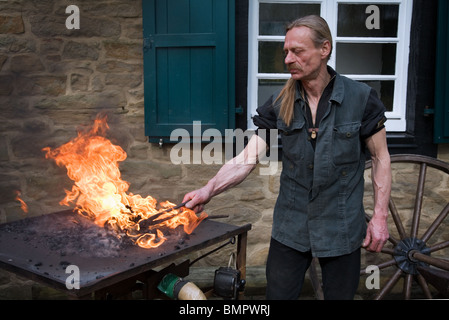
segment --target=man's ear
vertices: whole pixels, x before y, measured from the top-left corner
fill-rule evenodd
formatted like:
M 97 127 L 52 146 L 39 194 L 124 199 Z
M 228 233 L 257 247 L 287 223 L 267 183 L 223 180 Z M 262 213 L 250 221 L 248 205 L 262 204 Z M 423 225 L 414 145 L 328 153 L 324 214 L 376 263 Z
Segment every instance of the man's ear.
M 329 56 L 331 52 L 331 48 L 332 46 L 329 40 L 325 40 L 323 44 L 322 43 L 321 54 L 323 59 L 327 59 Z

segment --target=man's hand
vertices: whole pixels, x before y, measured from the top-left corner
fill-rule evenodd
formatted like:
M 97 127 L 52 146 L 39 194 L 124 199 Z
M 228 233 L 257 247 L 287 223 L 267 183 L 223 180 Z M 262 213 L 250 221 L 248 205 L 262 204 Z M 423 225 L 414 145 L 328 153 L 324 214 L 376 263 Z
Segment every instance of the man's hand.
M 187 193 L 184 197 L 183 202 L 190 200 L 186 205 L 186 207 L 192 210 L 196 213 L 202 212 L 204 209 L 205 204 L 209 202 L 212 197 L 207 185 L 206 186 L 200 189 Z
M 374 218 L 369 222 L 367 230 L 367 234 L 362 245 L 364 247 L 369 251 L 376 252 L 380 252 L 387 241 L 389 237 L 388 227 L 386 220 L 382 218 L 378 219 Z

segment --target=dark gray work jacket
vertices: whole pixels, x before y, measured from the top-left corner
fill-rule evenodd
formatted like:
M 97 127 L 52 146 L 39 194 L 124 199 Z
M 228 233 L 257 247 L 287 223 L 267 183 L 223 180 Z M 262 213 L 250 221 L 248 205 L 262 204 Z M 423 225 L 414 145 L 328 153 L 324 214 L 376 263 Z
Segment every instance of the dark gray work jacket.
M 311 250 L 313 256 L 322 257 L 337 256 L 350 253 L 360 247 L 366 232 L 366 227 L 363 204 L 365 155 L 360 136 L 360 130 L 362 119 L 370 91 L 370 87 L 337 74 L 335 79 L 333 91 L 329 102 L 330 106 L 320 122 L 315 151 L 311 145 L 306 127 L 305 103 L 298 89 L 294 111 L 294 119 L 288 127 L 279 116 L 280 100 L 274 107 L 278 117 L 277 126 L 281 135 L 283 150 L 282 162 L 283 167 L 280 179 L 280 190 L 274 211 L 272 237 L 283 244 L 303 252 Z

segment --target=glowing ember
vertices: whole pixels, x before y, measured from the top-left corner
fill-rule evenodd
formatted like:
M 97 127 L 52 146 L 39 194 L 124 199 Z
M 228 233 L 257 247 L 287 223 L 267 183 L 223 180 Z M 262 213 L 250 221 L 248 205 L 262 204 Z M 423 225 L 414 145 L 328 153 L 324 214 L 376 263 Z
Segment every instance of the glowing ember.
M 23 212 L 28 213 L 28 207 L 26 203 L 22 200 L 20 196 L 21 196 L 21 192 L 20 191 L 16 191 L 16 195 L 15 200 L 19 202 L 21 205 L 21 210 L 22 208 Z
M 160 203 L 161 209 L 157 209 L 157 200 L 150 196 L 144 197 L 127 192 L 130 184 L 120 178 L 121 174 L 118 163 L 125 160 L 127 156 L 126 152 L 119 146 L 113 144 L 104 135 L 109 128 L 106 121 L 106 117 L 97 117 L 92 127 L 88 131 L 78 132 L 78 137 L 55 149 L 48 147 L 44 148 L 47 159 L 54 159 L 58 166 L 66 167 L 68 176 L 74 183 L 71 190 L 66 190 L 66 196 L 59 204 L 68 206 L 72 203 L 76 204 L 75 208 L 77 212 L 94 220 L 97 225 L 106 226 L 115 231 L 117 235 L 124 234 L 132 238 L 137 245 L 146 248 L 152 248 L 160 246 L 166 239 L 160 228 L 165 227 L 174 229 L 182 224 L 186 233 L 190 234 L 208 214 L 202 213 L 198 218 L 193 211 L 186 208 L 174 209 L 157 217 L 153 222 L 150 217 L 176 205 L 167 201 Z M 147 220 L 152 222 L 142 230 L 142 225 L 148 225 Z

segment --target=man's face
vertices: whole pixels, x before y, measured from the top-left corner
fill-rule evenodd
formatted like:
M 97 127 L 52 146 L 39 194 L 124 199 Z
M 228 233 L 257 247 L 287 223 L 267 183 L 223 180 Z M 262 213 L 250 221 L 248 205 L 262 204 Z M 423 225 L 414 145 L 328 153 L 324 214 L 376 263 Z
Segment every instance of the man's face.
M 312 30 L 306 27 L 297 27 L 288 31 L 286 35 L 284 45 L 285 63 L 289 70 L 293 79 L 298 80 L 313 80 L 318 76 L 322 63 L 327 63 L 327 57 L 324 46 L 316 48 L 314 43 L 312 40 Z

